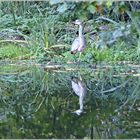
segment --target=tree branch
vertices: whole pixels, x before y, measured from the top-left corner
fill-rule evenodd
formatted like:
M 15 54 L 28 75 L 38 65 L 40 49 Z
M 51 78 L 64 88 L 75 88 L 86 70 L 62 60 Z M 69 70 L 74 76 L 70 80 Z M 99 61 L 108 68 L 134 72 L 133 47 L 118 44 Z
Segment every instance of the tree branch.
M 105 20 L 114 24 L 119 24 L 117 22 L 111 19 L 107 18 L 103 16 L 99 17 L 95 20 Z

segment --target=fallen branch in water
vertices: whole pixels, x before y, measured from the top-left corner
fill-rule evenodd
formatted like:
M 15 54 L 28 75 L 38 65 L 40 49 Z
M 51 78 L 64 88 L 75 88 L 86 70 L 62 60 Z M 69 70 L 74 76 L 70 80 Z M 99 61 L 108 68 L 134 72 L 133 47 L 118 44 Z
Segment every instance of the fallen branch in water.
M 126 86 L 124 85 L 128 82 L 126 80 L 126 82 L 116 87 L 114 87 L 108 90 L 100 92 L 103 94 L 104 93 L 112 92 L 124 86 Z
M 64 66 L 60 65 L 46 65 L 44 68 L 45 71 L 50 70 L 54 70 L 65 69 Z
M 135 74 L 131 73 L 121 73 L 118 75 L 113 75 L 113 77 L 122 77 L 131 76 L 136 77 L 140 77 L 140 74 L 138 73 Z

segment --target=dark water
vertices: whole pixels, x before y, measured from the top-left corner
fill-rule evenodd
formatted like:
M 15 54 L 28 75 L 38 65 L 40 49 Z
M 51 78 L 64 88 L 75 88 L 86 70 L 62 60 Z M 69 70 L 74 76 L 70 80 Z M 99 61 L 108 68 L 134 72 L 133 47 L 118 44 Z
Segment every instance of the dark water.
M 140 138 L 140 86 L 139 69 L 135 68 L 133 69 L 129 67 L 123 66 L 120 67 L 116 66 L 104 68 L 90 69 L 85 69 L 73 71 L 55 70 L 57 71 L 44 71 L 44 69 L 36 66 L 16 65 L 1 65 L 0 68 L 0 138 L 53 138 L 62 139 L 69 138 Z

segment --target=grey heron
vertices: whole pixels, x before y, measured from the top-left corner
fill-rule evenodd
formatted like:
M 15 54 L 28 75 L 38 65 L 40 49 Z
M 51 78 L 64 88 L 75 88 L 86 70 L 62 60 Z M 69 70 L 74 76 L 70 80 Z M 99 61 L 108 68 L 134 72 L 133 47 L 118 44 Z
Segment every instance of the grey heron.
M 75 39 L 72 44 L 71 50 L 71 54 L 77 54 L 75 53 L 80 52 L 79 58 L 78 62 L 80 60 L 81 54 L 84 50 L 86 47 L 86 40 L 84 35 L 83 34 L 83 26 L 81 21 L 80 20 L 76 20 L 76 21 L 72 23 L 79 26 L 79 36 L 75 38 Z

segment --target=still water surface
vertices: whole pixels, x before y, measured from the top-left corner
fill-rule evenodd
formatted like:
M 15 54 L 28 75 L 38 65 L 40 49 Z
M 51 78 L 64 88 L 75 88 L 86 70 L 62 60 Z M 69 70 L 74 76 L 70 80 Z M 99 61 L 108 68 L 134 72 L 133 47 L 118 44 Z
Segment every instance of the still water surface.
M 84 68 L 80 70 L 45 70 L 39 66 L 16 65 L 8 64 L 10 65 L 5 64 L 0 66 L 0 138 L 64 138 L 62 139 L 69 138 L 140 138 L 140 86 L 139 69 L 125 66 L 119 66 L 105 67 L 93 69 L 92 68 L 88 69 Z

